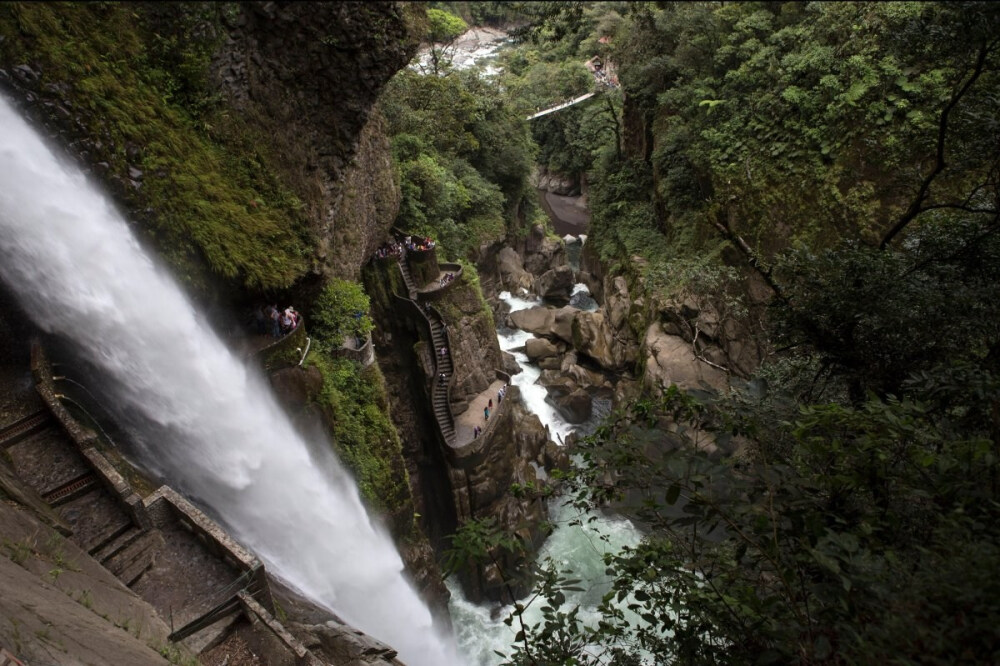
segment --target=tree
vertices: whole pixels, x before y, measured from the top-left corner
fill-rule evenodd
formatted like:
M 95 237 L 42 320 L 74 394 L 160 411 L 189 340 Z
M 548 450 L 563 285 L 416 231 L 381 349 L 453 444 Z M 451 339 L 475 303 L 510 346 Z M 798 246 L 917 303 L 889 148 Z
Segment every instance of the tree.
M 449 49 L 457 38 L 468 30 L 468 25 L 462 18 L 444 10 L 431 8 L 426 11 L 429 25 L 425 40 L 430 43 L 430 55 L 433 75 L 437 76 L 445 73 L 450 64 L 454 52 L 449 53 Z
M 313 334 L 321 341 L 332 348 L 339 347 L 347 336 L 354 336 L 363 340 L 375 327 L 369 315 L 370 300 L 358 283 L 334 278 L 324 288 L 311 311 L 310 328 Z

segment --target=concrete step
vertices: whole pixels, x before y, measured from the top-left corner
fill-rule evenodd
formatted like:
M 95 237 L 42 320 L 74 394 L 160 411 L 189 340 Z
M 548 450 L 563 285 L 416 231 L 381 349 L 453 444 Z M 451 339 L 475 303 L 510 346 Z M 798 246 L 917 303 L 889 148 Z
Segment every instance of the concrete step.
M 133 526 L 132 527 L 110 541 L 93 554 L 94 558 L 103 564 L 109 559 L 117 554 L 129 546 L 134 542 L 143 534 L 143 529 Z
M 144 532 L 128 546 L 104 562 L 105 567 L 127 586 L 131 586 L 154 564 L 159 553 L 164 544 L 164 538 L 158 530 L 143 531 Z
M 95 535 L 83 545 L 89 554 L 93 555 L 98 551 L 107 546 L 114 540 L 133 527 L 131 521 L 127 520 L 115 521 L 105 525 L 102 529 L 98 530 Z
M 5 449 L 33 434 L 48 427 L 50 420 L 50 415 L 48 411 L 40 411 L 18 420 L 11 424 L 0 429 L 0 450 Z

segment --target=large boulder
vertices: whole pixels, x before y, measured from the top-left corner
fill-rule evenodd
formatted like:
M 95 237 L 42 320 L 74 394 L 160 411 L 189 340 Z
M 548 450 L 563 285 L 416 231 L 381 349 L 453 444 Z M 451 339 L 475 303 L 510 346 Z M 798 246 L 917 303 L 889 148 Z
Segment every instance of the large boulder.
M 525 270 L 521 256 L 513 249 L 505 246 L 497 255 L 497 267 L 500 275 L 501 283 L 505 288 L 513 293 L 517 293 L 521 289 L 531 289 L 533 284 L 533 276 Z
M 561 267 L 567 267 L 567 258 L 565 250 L 565 245 L 562 239 L 546 235 L 542 232 L 540 239 L 537 233 L 533 233 L 531 239 L 526 243 L 524 259 L 524 266 L 526 270 L 536 275 L 541 274 L 552 268 Z
M 580 312 L 574 320 L 573 327 L 573 346 L 579 352 L 585 354 L 596 362 L 603 368 L 610 370 L 621 370 L 622 358 L 616 358 L 613 342 L 614 337 L 602 312 L 597 312 Z
M 560 414 L 567 422 L 575 424 L 581 423 L 585 421 L 591 416 L 592 410 L 592 401 L 590 396 L 584 389 L 578 388 L 566 395 L 554 398 L 553 402 Z
M 697 358 L 690 343 L 678 336 L 668 334 L 657 321 L 647 328 L 643 344 L 646 352 L 645 374 L 643 380 L 647 388 L 657 390 L 676 384 L 682 388 L 701 388 L 703 384 L 718 389 L 724 388 L 727 383 L 727 377 L 725 373 Z
M 538 336 L 562 340 L 568 343 L 572 343 L 573 337 L 573 321 L 579 311 L 573 308 L 565 307 L 556 309 L 540 307 L 521 310 L 511 313 L 510 320 L 516 327 Z
M 560 266 L 546 271 L 534 281 L 533 289 L 543 300 L 559 306 L 563 306 L 569 303 L 574 283 L 574 271 L 569 266 Z
M 544 338 L 531 338 L 526 341 L 525 348 L 525 353 L 531 362 L 536 362 L 540 359 L 556 356 L 559 354 L 559 349 L 554 343 Z

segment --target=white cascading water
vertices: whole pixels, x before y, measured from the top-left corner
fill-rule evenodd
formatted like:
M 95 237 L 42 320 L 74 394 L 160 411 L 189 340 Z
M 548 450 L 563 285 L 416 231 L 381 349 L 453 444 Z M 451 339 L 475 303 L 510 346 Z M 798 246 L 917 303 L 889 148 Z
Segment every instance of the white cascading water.
M 598 608 L 611 583 L 603 557 L 606 552 L 615 552 L 626 546 L 635 546 L 641 538 L 640 532 L 628 519 L 601 513 L 582 515 L 567 502 L 557 498 L 549 502 L 549 517 L 555 528 L 538 554 L 539 561 L 550 559 L 563 570 L 572 570 L 573 576 L 585 581 L 579 592 L 566 592 L 567 608 L 578 607 L 580 620 L 593 626 L 600 620 Z M 511 605 L 491 610 L 472 603 L 465 599 L 461 589 L 454 581 L 447 581 L 451 594 L 450 607 L 460 649 L 471 666 L 496 666 L 504 661 L 496 652 L 509 654 L 521 627 L 515 621 L 510 627 L 503 622 L 514 609 Z M 586 424 L 574 425 L 566 422 L 547 398 L 548 391 L 537 382 L 541 372 L 538 366 L 529 362 L 523 348 L 526 341 L 534 336 L 526 331 L 515 329 L 502 329 L 497 333 L 501 349 L 513 354 L 521 369 L 510 381 L 519 388 L 522 402 L 549 429 L 550 437 L 561 444 L 572 431 L 588 434 L 609 411 L 609 401 L 594 401 L 594 415 Z M 543 305 L 542 299 L 532 295 L 513 296 L 507 291 L 498 295 L 510 308 L 511 312 Z M 543 621 L 542 604 L 530 594 L 519 601 L 528 608 L 523 617 L 529 626 Z M 576 284 L 573 290 L 572 306 L 591 311 L 597 307 L 584 284 Z M 567 245 L 585 240 L 567 237 Z M 592 652 L 596 655 L 603 648 L 593 645 Z M 634 617 L 631 611 L 622 608 L 626 616 Z
M 172 485 L 197 498 L 281 578 L 352 625 L 398 649 L 401 660 L 410 665 L 439 666 L 458 663 L 448 642 L 433 631 L 431 614 L 404 578 L 402 562 L 390 538 L 369 520 L 352 478 L 330 457 L 311 457 L 307 443 L 298 435 L 259 377 L 245 368 L 202 319 L 171 278 L 144 252 L 119 213 L 76 167 L 57 157 L 6 99 L 0 97 L 0 275 L 39 326 L 72 342 L 122 389 L 118 393 L 125 406 L 176 437 L 156 443 L 155 459 L 142 461 L 165 473 Z

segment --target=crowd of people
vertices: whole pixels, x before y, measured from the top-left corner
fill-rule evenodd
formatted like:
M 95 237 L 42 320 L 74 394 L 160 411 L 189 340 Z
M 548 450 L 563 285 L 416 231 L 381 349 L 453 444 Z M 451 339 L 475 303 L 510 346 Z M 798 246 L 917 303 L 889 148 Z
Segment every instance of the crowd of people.
M 442 275 L 439 281 L 439 286 L 443 287 L 453 281 L 456 277 L 455 273 L 448 272 Z
M 259 335 L 269 335 L 274 338 L 282 337 L 296 328 L 301 320 L 301 316 L 291 305 L 281 311 L 276 304 L 269 304 L 265 306 L 259 306 L 254 312 L 256 331 Z
M 428 237 L 406 236 L 404 244 L 405 248 L 409 251 L 426 251 L 435 248 L 436 244 L 433 240 Z
M 400 259 L 407 251 L 420 252 L 436 248 L 436 243 L 431 238 L 409 235 L 402 241 L 387 241 L 377 248 L 374 254 L 374 259 Z
M 375 251 L 375 259 L 383 259 L 390 258 L 397 259 L 401 257 L 403 253 L 403 247 L 401 243 L 397 241 L 392 242 L 386 242 Z

